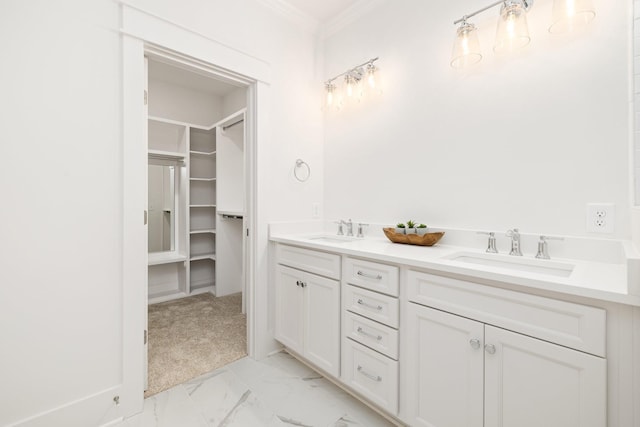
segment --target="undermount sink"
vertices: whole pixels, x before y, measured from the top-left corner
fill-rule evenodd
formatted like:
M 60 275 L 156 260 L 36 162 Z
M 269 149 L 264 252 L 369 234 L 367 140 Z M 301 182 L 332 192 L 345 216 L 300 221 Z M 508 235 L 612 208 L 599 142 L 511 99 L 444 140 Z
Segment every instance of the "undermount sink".
M 329 243 L 345 243 L 350 242 L 356 240 L 355 238 L 335 235 L 318 235 L 316 236 L 310 236 L 306 238 L 309 240 L 322 242 Z
M 510 256 L 491 254 L 482 254 L 466 252 L 460 252 L 443 258 L 450 260 L 470 264 L 486 266 L 518 271 L 523 272 L 564 277 L 568 277 L 573 273 L 574 265 L 571 264 L 546 260 L 532 259 Z

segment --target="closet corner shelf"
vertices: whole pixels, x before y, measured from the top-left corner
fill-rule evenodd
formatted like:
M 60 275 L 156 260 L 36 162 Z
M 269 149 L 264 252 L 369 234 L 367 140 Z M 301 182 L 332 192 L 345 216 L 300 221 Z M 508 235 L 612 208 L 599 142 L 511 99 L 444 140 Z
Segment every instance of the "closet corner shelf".
M 190 234 L 216 234 L 216 230 L 214 229 L 204 229 L 202 230 L 192 230 L 191 229 Z
M 190 261 L 210 260 L 214 261 L 217 259 L 216 258 L 215 254 L 203 254 L 201 255 L 195 255 L 191 256 Z
M 214 208 L 217 206 L 214 204 L 194 204 L 190 205 L 190 208 Z
M 190 153 L 191 155 L 204 156 L 211 156 L 216 154 L 216 151 L 207 152 L 205 151 L 191 150 Z
M 196 181 L 211 182 L 216 181 L 216 178 L 206 178 L 192 177 L 191 176 L 190 181 Z
M 179 262 L 183 262 L 187 260 L 187 255 L 178 254 L 174 252 L 160 252 L 156 253 L 149 253 L 148 258 L 148 266 L 167 264 L 175 263 Z
M 190 284 L 191 291 L 191 295 L 196 295 L 201 293 L 210 292 L 215 295 L 215 282 L 210 280 L 203 280 L 201 281 L 197 281 Z
M 163 159 L 180 160 L 184 160 L 186 154 L 178 152 L 160 150 L 148 149 L 148 158 Z
M 242 211 L 228 211 L 218 210 L 217 212 L 220 216 L 238 219 L 240 219 L 244 217 L 244 212 Z

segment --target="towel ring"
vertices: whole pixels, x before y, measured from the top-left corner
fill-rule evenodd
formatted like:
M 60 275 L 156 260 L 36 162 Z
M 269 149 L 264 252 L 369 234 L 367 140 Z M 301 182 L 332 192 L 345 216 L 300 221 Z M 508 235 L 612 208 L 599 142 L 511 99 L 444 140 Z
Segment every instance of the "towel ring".
M 294 175 L 296 179 L 300 182 L 304 182 L 308 180 L 310 176 L 311 172 L 309 165 L 304 161 L 300 159 L 297 159 L 295 164 L 294 171 Z

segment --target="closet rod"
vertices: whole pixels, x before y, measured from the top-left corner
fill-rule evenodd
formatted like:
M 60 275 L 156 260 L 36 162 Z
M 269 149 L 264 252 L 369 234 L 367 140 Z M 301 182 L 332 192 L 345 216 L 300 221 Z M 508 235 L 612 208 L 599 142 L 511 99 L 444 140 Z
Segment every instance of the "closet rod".
M 244 122 L 244 119 L 240 119 L 240 120 L 229 125 L 225 126 L 223 126 L 223 131 L 225 131 L 230 128 L 240 123 Z

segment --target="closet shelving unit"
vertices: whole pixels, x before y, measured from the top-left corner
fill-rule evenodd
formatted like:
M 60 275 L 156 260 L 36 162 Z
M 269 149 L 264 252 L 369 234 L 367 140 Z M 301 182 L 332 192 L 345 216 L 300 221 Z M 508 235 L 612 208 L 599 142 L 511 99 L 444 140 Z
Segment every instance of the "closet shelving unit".
M 174 163 L 180 166 L 177 172 L 180 176 L 176 193 L 175 225 L 176 229 L 174 251 L 149 253 L 149 303 L 159 302 L 205 292 L 215 293 L 216 227 L 216 129 L 158 117 L 148 116 L 148 156 L 160 163 Z
M 149 303 L 155 303 L 206 292 L 223 295 L 242 291 L 243 276 L 242 269 L 243 262 L 244 160 L 243 126 L 239 125 L 244 119 L 244 109 L 208 127 L 157 117 L 148 116 L 149 158 L 180 165 L 179 189 L 176 193 L 176 246 L 172 252 L 149 253 Z M 218 245 L 225 248 L 217 254 Z M 217 290 L 217 280 L 222 282 Z
M 189 253 L 190 271 L 190 293 L 215 292 L 216 230 L 216 153 L 216 132 L 215 128 L 208 129 L 192 127 L 190 131 L 190 145 L 189 149 L 190 165 L 190 203 L 189 207 L 190 219 L 190 249 Z
M 148 257 L 148 285 L 150 292 L 150 302 L 188 295 L 188 270 L 185 264 L 188 259 L 188 239 L 182 230 L 187 231 L 188 219 L 183 208 L 187 204 L 186 181 L 186 155 L 189 143 L 189 129 L 186 124 L 151 116 L 148 119 L 148 155 L 150 163 L 158 164 L 175 165 L 175 198 L 172 210 L 175 229 L 173 247 L 172 251 L 150 253 Z

